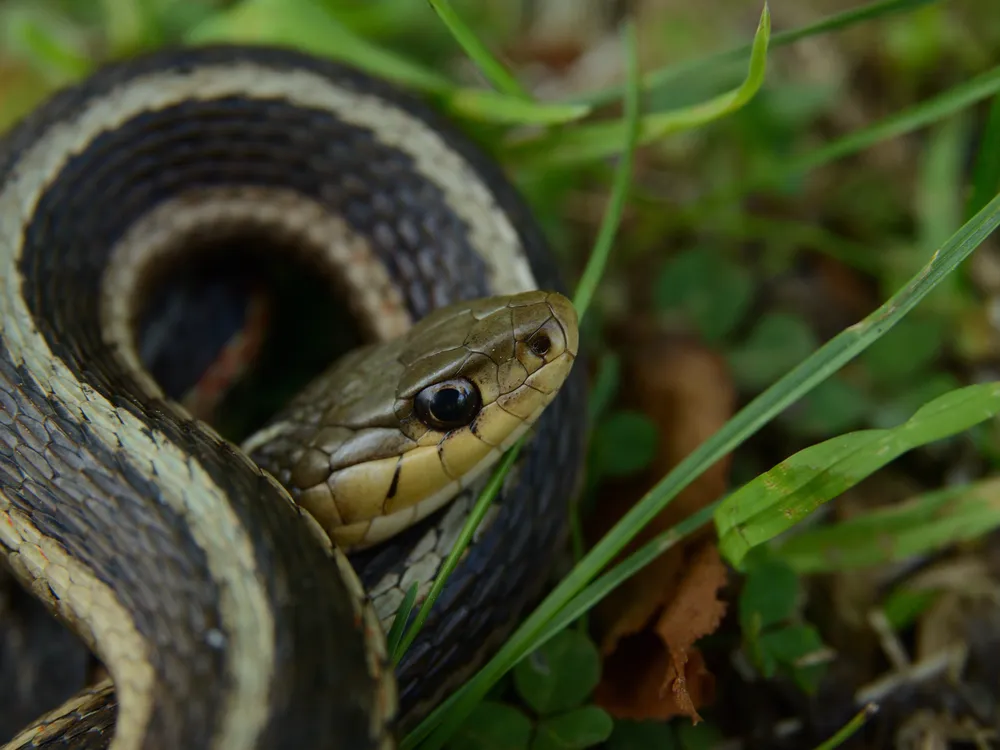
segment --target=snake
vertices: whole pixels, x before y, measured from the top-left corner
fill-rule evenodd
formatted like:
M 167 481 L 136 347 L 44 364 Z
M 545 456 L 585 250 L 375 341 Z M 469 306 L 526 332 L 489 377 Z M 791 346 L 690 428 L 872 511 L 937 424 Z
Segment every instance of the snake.
M 554 255 L 526 200 L 487 149 L 430 101 L 356 67 L 285 47 L 254 43 L 161 48 L 107 63 L 56 92 L 2 135 L 0 147 L 0 557 L 20 584 L 101 660 L 110 675 L 44 711 L 3 747 L 173 750 L 386 749 L 486 659 L 542 590 L 567 531 L 567 512 L 582 475 L 586 426 L 586 378 L 578 360 L 578 320 Z M 139 355 L 138 319 L 162 275 L 224 247 L 237 249 L 230 265 L 254 265 L 259 253 L 309 269 L 348 312 L 365 340 L 336 359 L 253 434 L 240 442 L 224 437 L 165 392 Z M 521 438 L 525 443 L 500 491 L 404 658 L 393 664 L 385 636 L 403 596 L 415 584 L 423 598 L 501 454 Z

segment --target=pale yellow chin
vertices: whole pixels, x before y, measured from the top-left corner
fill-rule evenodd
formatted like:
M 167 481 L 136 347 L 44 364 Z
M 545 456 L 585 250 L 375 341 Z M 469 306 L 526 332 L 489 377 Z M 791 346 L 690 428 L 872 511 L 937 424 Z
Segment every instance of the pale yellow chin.
M 529 429 L 530 423 L 517 419 L 516 424 L 499 443 L 492 447 L 466 430 L 448 439 L 440 456 L 436 447 L 419 448 L 407 453 L 404 459 L 408 459 L 405 471 L 419 476 L 409 486 L 419 485 L 422 493 L 397 494 L 385 501 L 387 507 L 397 508 L 364 520 L 327 529 L 332 540 L 341 548 L 351 550 L 363 549 L 393 537 L 447 504 L 462 490 L 474 482 L 497 463 L 504 452 Z M 441 472 L 442 462 L 448 462 L 452 468 L 473 456 L 479 456 L 478 461 L 459 474 L 460 479 L 452 479 Z M 434 489 L 428 478 L 447 478 Z M 547 404 L 542 404 L 538 408 L 539 415 Z

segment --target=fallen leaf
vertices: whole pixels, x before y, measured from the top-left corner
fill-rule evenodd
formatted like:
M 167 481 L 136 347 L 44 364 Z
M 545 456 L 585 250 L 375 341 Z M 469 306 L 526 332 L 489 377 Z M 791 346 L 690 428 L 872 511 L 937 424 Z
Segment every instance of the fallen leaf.
M 679 663 L 680 655 L 688 652 L 698 639 L 715 631 L 719 626 L 726 612 L 726 604 L 717 598 L 719 590 L 727 584 L 727 570 L 713 541 L 706 540 L 692 547 L 683 579 L 659 617 L 655 630 L 670 649 L 675 662 Z
M 595 701 L 617 718 L 662 719 L 682 714 L 698 721 L 697 708 L 712 700 L 715 683 L 694 643 L 717 628 L 725 612 L 725 604 L 718 599 L 718 591 L 726 583 L 726 569 L 717 552 L 714 539 L 701 532 L 685 544 L 674 547 L 623 584 L 595 609 L 592 621 L 604 659 L 601 682 L 595 692 Z M 638 478 L 605 483 L 587 528 L 588 538 L 593 542 L 622 517 L 649 488 L 721 426 L 732 414 L 736 394 L 723 358 L 695 341 L 658 333 L 650 326 L 634 325 L 619 338 L 627 355 L 623 363 L 623 392 L 629 394 L 624 407 L 641 410 L 657 424 L 661 437 L 652 466 Z M 661 532 L 718 498 L 726 489 L 729 457 L 719 461 L 675 498 L 635 539 L 620 557 L 624 557 Z
M 602 679 L 594 694 L 594 701 L 618 719 L 664 720 L 677 716 L 689 716 L 696 723 L 701 720 L 696 709 L 714 700 L 714 676 L 706 669 L 701 652 L 693 645 L 699 638 L 716 630 L 725 614 L 726 605 L 717 598 L 718 591 L 726 584 L 727 572 L 713 541 L 705 540 L 694 546 L 677 587 L 651 626 L 621 637 L 605 660 Z

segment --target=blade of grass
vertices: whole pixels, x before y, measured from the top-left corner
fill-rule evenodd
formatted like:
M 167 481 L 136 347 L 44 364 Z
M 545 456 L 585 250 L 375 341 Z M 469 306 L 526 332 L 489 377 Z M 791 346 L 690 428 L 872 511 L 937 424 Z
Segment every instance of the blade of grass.
M 189 31 L 185 38 L 188 43 L 239 42 L 285 44 L 325 57 L 346 62 L 370 73 L 422 93 L 438 97 L 443 108 L 454 115 L 474 120 L 504 124 L 551 125 L 575 121 L 587 115 L 592 109 L 584 104 L 532 101 L 519 94 L 515 96 L 484 89 L 463 88 L 438 74 L 357 35 L 320 7 L 303 0 L 245 0 L 226 11 L 215 14 Z
M 609 201 L 601 223 L 591 256 L 578 283 L 574 302 L 579 318 L 583 319 L 589 307 L 607 264 L 621 220 L 631 184 L 634 164 L 634 153 L 639 135 L 640 109 L 640 95 L 638 85 L 638 64 L 634 24 L 630 21 L 625 24 L 623 34 L 627 59 L 627 73 L 632 85 L 627 87 L 624 105 L 624 118 L 622 123 L 623 151 L 613 179 Z
M 1000 413 L 1000 383 L 984 383 L 957 389 L 938 397 L 918 410 L 909 420 L 893 428 L 858 431 L 837 436 L 798 452 L 752 480 L 730 495 L 715 514 L 720 553 L 738 570 L 750 550 L 778 536 L 811 515 L 819 506 L 841 494 L 909 450 L 959 433 Z M 938 520 L 944 529 L 944 517 Z
M 638 71 L 638 56 L 635 47 L 635 32 L 631 22 L 624 26 L 625 47 L 629 52 L 628 64 L 631 79 L 637 83 L 628 89 L 628 98 L 625 105 L 626 117 L 633 134 L 622 157 L 614 179 L 608 206 L 592 253 L 579 284 L 574 303 L 581 319 L 585 314 L 609 257 L 624 208 L 632 175 L 634 142 L 639 114 Z M 435 600 L 443 589 L 447 579 L 465 550 L 476 528 L 501 487 L 505 476 L 514 462 L 524 442 L 522 437 L 504 456 L 477 502 L 453 547 L 446 562 L 434 583 L 413 624 L 400 644 L 399 653 L 400 657 L 412 643 L 429 614 Z
M 625 152 L 619 162 L 613 181 L 611 194 L 594 247 L 578 286 L 574 302 L 580 318 L 584 317 L 592 299 L 594 292 L 608 260 L 622 215 L 631 180 L 634 161 L 634 149 L 640 111 L 638 54 L 634 24 L 630 20 L 623 23 L 622 34 L 627 55 L 626 65 L 630 84 L 626 89 L 625 116 L 627 137 Z M 502 468 L 496 473 L 497 481 L 501 481 L 506 469 Z M 413 735 L 404 740 L 404 746 Z
M 477 36 L 461 19 L 447 0 L 427 0 L 455 39 L 489 82 L 498 90 L 512 97 L 529 100 L 532 98 L 505 66 L 495 58 Z
M 808 25 L 774 34 L 768 46 L 773 50 L 809 37 L 845 29 L 856 24 L 899 13 L 911 11 L 940 0 L 882 0 L 828 16 Z M 659 88 L 672 81 L 704 74 L 710 69 L 742 62 L 752 54 L 752 43 L 715 54 L 652 71 L 643 76 L 642 89 L 647 91 Z M 573 103 L 590 105 L 594 107 L 606 105 L 622 97 L 623 86 L 613 86 L 602 90 L 583 94 L 569 99 Z
M 397 652 L 406 624 L 409 620 L 418 592 L 418 583 L 413 583 L 407 592 L 397 611 L 389 632 L 386 637 L 387 651 L 394 664 L 398 663 L 399 659 Z
M 928 134 L 928 144 L 920 158 L 922 162 L 917 182 L 915 199 L 916 203 L 917 235 L 919 244 L 929 252 L 946 240 L 965 219 L 963 201 L 965 149 L 968 137 L 968 110 L 944 119 L 935 125 Z
M 725 206 L 747 194 L 760 189 L 776 188 L 829 163 L 860 152 L 881 142 L 919 130 L 1000 92 L 1000 66 L 906 110 L 887 117 L 881 121 L 837 139 L 824 146 L 788 160 L 782 169 L 746 176 L 739 181 L 724 186 L 701 199 L 691 210 L 704 213 L 717 206 Z
M 637 145 L 641 109 L 637 44 L 634 24 L 630 21 L 624 25 L 623 38 L 626 51 L 626 69 L 627 79 L 630 83 L 625 90 L 624 113 L 625 139 L 624 149 L 613 179 L 609 201 L 599 229 L 592 253 L 578 283 L 574 303 L 581 321 L 588 310 L 606 266 L 620 225 L 633 175 L 635 150 Z M 571 506 L 570 517 L 575 563 L 583 557 L 582 523 L 579 516 L 580 506 L 579 501 Z M 617 367 L 617 359 L 604 359 L 603 372 L 607 373 L 607 366 Z M 588 404 L 590 416 L 594 416 L 594 400 Z M 586 629 L 586 619 L 580 614 L 580 627 Z
M 484 89 L 459 88 L 430 72 L 355 37 L 351 46 L 368 45 L 358 53 L 341 52 L 332 56 L 341 57 L 371 71 L 426 92 L 442 95 L 444 107 L 454 115 L 474 120 L 504 124 L 553 125 L 576 121 L 590 114 L 596 106 L 609 103 L 625 91 L 622 86 L 560 102 L 541 102 L 525 99 L 522 93 L 500 93 Z M 847 27 L 872 18 L 914 9 L 939 0 L 885 0 L 867 6 L 831 16 L 814 24 L 772 35 L 767 44 L 769 50 L 813 35 Z M 675 78 L 717 65 L 735 63 L 751 57 L 755 45 L 751 43 L 737 49 L 656 72 L 646 78 L 644 88 L 653 88 Z M 694 126 L 699 123 L 668 122 L 668 133 Z M 493 81 L 501 92 L 509 91 Z M 683 112 L 666 114 L 683 116 Z M 334 43 L 337 37 L 327 37 Z
M 816 748 L 815 750 L 835 750 L 863 727 L 865 723 L 877 713 L 879 709 L 878 705 L 874 703 L 869 703 L 846 724 L 831 737 Z
M 592 379 L 588 409 L 589 422 L 593 423 L 605 414 L 618 391 L 620 383 L 621 360 L 619 355 L 614 352 L 607 352 L 596 361 L 596 371 Z
M 797 158 L 793 159 L 781 176 L 782 181 L 790 175 L 804 173 L 831 162 L 866 149 L 880 142 L 912 132 L 943 119 L 1000 92 L 1000 65 L 987 72 L 917 105 L 882 120 L 874 125 L 855 132 Z
M 1000 96 L 995 96 L 991 104 L 981 137 L 981 141 L 973 170 L 972 183 L 972 190 L 966 206 L 966 217 L 971 216 L 981 209 L 1000 188 Z
M 558 103 L 548 103 L 517 98 L 485 89 L 460 88 L 445 96 L 443 105 L 454 114 L 470 119 L 501 124 L 532 125 L 553 125 L 566 123 L 581 119 L 590 113 L 590 108 L 585 105 Z
M 613 120 L 554 130 L 534 138 L 510 144 L 505 149 L 505 160 L 515 165 L 529 166 L 534 170 L 604 158 L 620 152 L 629 136 L 624 120 Z M 638 144 L 646 144 L 660 139 L 671 133 L 694 128 L 720 118 L 744 106 L 756 93 L 763 83 L 766 70 L 768 43 L 770 36 L 770 10 L 765 2 L 752 46 L 751 58 L 746 78 L 737 88 L 695 106 L 643 116 L 639 123 Z
M 491 660 L 448 701 L 433 712 L 401 742 L 401 750 L 410 750 L 426 740 L 423 750 L 439 750 L 487 692 L 523 655 L 533 650 L 539 635 L 546 633 L 546 626 L 672 499 L 702 473 L 785 409 L 868 347 L 901 319 L 946 276 L 958 266 L 1000 223 L 1000 198 L 999 194 L 944 244 L 906 286 L 865 319 L 839 334 L 741 410 L 722 428 L 683 460 L 636 504 L 585 556 L 526 619 Z
M 502 487 L 505 476 L 515 461 L 524 441 L 524 437 L 505 453 L 473 508 L 431 588 L 416 617 L 394 652 L 394 663 L 397 664 L 418 635 L 451 574 L 470 543 L 471 539 L 491 504 Z
M 981 536 L 1000 527 L 1000 478 L 990 478 L 983 481 L 926 493 L 906 502 L 860 514 L 844 521 L 804 531 L 773 547 L 773 553 L 800 574 L 813 574 L 864 568 L 896 562 Z
M 203 44 L 217 42 L 245 42 L 283 44 L 321 56 L 350 63 L 372 74 L 424 93 L 445 94 L 455 89 L 455 84 L 438 74 L 357 36 L 319 6 L 308 0 L 246 0 L 216 14 L 189 30 L 183 39 L 190 44 Z

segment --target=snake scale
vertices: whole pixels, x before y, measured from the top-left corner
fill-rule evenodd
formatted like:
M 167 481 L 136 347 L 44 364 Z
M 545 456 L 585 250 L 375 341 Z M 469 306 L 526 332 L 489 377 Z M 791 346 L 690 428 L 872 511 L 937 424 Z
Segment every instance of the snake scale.
M 102 659 L 113 681 L 91 685 L 23 730 L 6 748 L 216 749 L 387 748 L 495 649 L 542 586 L 566 529 L 566 510 L 581 477 L 586 416 L 584 373 L 574 364 L 577 320 L 542 234 L 526 205 L 495 163 L 430 107 L 391 85 L 348 67 L 286 49 L 255 45 L 166 49 L 110 64 L 53 96 L 3 136 L 0 146 L 0 550 L 13 576 Z M 249 250 L 234 262 L 254 264 L 252 249 L 302 261 L 327 281 L 369 342 L 344 356 L 240 447 L 193 417 L 163 392 L 137 356 L 135 320 L 163 270 L 233 242 Z M 481 530 L 455 570 L 420 635 L 394 670 L 387 659 L 383 634 L 404 591 L 415 581 L 424 593 L 502 450 L 528 429 L 529 439 Z

